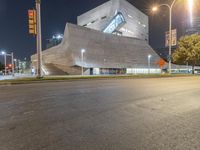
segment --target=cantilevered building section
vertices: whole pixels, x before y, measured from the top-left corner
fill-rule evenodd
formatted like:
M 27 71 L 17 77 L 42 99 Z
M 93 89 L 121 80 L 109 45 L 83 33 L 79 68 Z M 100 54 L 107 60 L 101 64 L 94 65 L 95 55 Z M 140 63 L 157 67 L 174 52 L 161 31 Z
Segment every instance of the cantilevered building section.
M 81 75 L 81 68 L 84 67 L 84 74 L 92 74 L 96 75 L 101 74 L 124 74 L 131 73 L 129 74 L 150 73 L 161 73 L 158 62 L 160 58 L 148 44 L 148 17 L 125 0 L 111 0 L 104 4 L 79 16 L 78 19 L 78 25 L 75 25 L 67 23 L 65 30 L 63 39 L 61 44 L 59 45 L 43 51 L 43 70 L 46 75 L 51 74 L 58 75 L 62 74 Z M 36 66 L 37 62 L 36 55 L 32 55 L 32 59 L 33 65 Z M 82 49 L 86 49 L 83 56 L 81 52 Z
M 83 14 L 79 16 L 78 17 L 78 25 L 97 30 L 107 33 L 111 33 L 123 36 L 138 38 L 139 39 L 148 41 L 149 37 L 149 31 L 148 16 L 143 13 L 135 7 L 125 0 L 111 0 L 98 7 Z

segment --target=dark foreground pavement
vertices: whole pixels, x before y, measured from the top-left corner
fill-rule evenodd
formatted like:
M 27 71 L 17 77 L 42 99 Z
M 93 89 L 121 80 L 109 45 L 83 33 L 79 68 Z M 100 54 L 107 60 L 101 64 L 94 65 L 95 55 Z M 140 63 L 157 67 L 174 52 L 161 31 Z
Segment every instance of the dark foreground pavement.
M 200 150 L 200 77 L 185 77 L 183 78 L 137 79 L 111 80 L 81 81 L 70 82 L 48 83 L 6 86 L 0 86 L 0 150 Z

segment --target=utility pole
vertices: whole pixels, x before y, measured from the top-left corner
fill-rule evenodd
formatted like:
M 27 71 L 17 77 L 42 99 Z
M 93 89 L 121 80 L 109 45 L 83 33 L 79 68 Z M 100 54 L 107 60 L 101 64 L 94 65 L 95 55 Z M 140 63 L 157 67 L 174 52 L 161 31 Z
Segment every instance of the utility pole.
M 37 18 L 36 16 L 37 20 L 37 57 L 38 61 L 37 68 L 37 77 L 40 78 L 42 77 L 42 40 L 41 36 L 42 38 L 41 31 L 41 5 L 40 7 L 41 3 L 41 0 L 36 0 L 36 14 Z

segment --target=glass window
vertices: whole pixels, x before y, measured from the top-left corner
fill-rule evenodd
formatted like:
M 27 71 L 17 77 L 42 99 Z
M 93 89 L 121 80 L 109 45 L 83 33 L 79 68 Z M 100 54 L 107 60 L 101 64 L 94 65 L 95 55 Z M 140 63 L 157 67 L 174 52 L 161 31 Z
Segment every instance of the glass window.
M 109 24 L 103 31 L 105 33 L 113 33 L 118 27 L 124 23 L 125 23 L 125 20 L 122 14 L 123 13 L 117 13 L 117 15 L 113 18 Z

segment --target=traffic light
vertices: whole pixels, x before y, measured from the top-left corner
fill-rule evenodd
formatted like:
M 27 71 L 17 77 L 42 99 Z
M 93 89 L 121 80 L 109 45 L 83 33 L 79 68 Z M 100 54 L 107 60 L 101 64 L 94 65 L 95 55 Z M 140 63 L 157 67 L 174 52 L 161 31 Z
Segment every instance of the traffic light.
M 12 68 L 12 64 L 10 64 L 9 63 L 8 68 Z
M 29 33 L 35 35 L 37 34 L 37 27 L 36 29 L 37 25 L 36 12 L 36 10 L 32 9 L 34 10 L 28 10 L 28 17 L 29 29 Z

